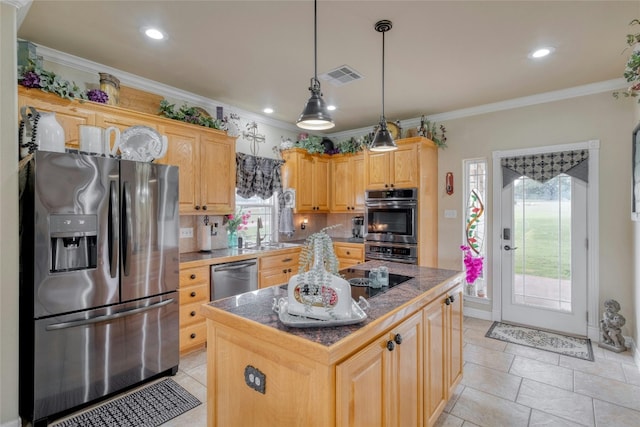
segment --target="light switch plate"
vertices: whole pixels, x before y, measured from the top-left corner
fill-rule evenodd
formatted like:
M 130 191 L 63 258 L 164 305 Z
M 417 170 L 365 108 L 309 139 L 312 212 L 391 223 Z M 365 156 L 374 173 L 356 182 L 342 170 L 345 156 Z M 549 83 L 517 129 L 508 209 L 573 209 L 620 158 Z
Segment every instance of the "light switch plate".
M 180 228 L 180 238 L 193 238 L 193 228 L 189 227 L 190 228 Z
M 444 213 L 444 217 L 452 219 L 457 218 L 457 210 L 445 210 Z

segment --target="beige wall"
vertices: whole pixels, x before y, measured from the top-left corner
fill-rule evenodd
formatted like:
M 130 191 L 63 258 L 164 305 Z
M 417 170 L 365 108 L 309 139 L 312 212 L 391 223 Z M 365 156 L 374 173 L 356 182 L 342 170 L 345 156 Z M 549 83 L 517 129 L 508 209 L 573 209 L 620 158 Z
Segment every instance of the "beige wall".
M 631 133 L 634 126 L 632 100 L 627 99 L 617 100 L 607 93 L 577 98 L 453 120 L 444 123 L 447 129 L 448 147 L 439 153 L 439 266 L 445 268 L 461 268 L 461 254 L 458 248 L 461 240 L 461 211 L 463 204 L 461 189 L 462 169 L 462 158 L 486 158 L 489 166 L 489 189 L 492 184 L 492 151 L 504 150 L 580 142 L 591 140 L 600 140 L 600 222 L 600 307 L 605 299 L 614 298 L 622 304 L 621 312 L 627 319 L 624 335 L 637 336 L 633 295 L 634 282 L 633 269 L 633 227 L 630 219 Z M 456 191 L 451 197 L 444 194 L 444 176 L 447 171 L 453 172 L 456 179 Z M 489 196 L 486 204 L 489 208 L 487 222 L 489 226 L 487 247 L 492 247 L 491 237 L 497 233 L 491 231 L 492 213 L 492 200 Z M 445 209 L 457 209 L 458 219 L 445 219 L 443 213 Z M 490 306 L 468 304 L 479 309 L 490 310 Z M 489 267 L 489 276 L 493 273 Z
M 16 11 L 14 7 L 0 1 L 0 88 L 0 201 L 0 242 L 2 242 L 2 254 L 0 258 L 0 426 L 18 426 L 18 255 L 18 243 L 17 168 L 18 150 L 16 125 L 17 121 L 16 54 Z
M 636 321 L 635 333 L 632 335 L 637 347 L 640 342 L 640 329 L 638 326 L 638 319 L 640 319 L 640 222 L 634 222 L 633 227 L 634 231 L 633 235 L 634 239 L 632 264 L 634 267 L 634 288 L 633 286 L 634 294 L 634 318 Z M 635 112 L 632 126 L 636 126 L 640 121 L 640 102 L 635 104 L 634 110 Z M 640 360 L 640 356 L 636 354 L 636 360 Z

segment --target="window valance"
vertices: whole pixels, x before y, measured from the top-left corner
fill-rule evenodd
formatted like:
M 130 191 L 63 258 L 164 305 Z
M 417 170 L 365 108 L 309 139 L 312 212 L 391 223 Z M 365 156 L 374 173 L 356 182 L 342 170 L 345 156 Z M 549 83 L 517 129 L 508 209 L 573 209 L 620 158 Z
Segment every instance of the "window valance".
M 263 199 L 271 197 L 274 193 L 282 191 L 281 171 L 281 167 L 285 162 L 282 160 L 260 157 L 242 153 L 236 153 L 236 191 L 238 195 L 244 198 L 249 198 L 255 195 Z
M 589 151 L 586 149 L 579 150 L 520 156 L 501 159 L 501 164 L 503 176 L 503 188 L 522 176 L 526 176 L 534 180 L 543 183 L 563 173 L 588 183 L 588 161 Z

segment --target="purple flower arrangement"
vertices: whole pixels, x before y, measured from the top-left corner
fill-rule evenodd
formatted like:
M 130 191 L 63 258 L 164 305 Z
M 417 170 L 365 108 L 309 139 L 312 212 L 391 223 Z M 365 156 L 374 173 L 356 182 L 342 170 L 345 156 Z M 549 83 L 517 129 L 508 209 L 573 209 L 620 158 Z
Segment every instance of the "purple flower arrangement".
M 39 76 L 36 72 L 32 71 L 26 71 L 22 77 L 21 82 L 22 85 L 29 88 L 40 88 L 40 78 Z
M 87 91 L 87 98 L 91 101 L 99 103 L 104 103 L 106 104 L 108 102 L 109 98 L 107 93 L 99 89 L 91 89 Z
M 471 248 L 467 246 L 460 246 L 460 248 L 464 253 L 464 263 L 466 271 L 466 280 L 468 284 L 473 284 L 478 277 L 482 274 L 483 266 L 483 257 L 475 257 L 471 252 Z

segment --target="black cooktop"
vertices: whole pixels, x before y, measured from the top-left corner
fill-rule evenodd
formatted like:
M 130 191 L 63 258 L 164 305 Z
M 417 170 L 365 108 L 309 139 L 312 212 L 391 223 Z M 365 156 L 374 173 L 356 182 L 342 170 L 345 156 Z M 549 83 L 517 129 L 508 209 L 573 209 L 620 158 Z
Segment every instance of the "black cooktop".
M 373 288 L 368 285 L 369 270 L 359 270 L 347 268 L 339 271 L 339 274 L 351 283 L 351 293 L 354 300 L 358 301 L 360 296 L 362 296 L 367 299 L 376 296 L 385 292 L 391 288 L 411 279 L 413 277 L 389 273 L 389 285 L 381 288 Z

